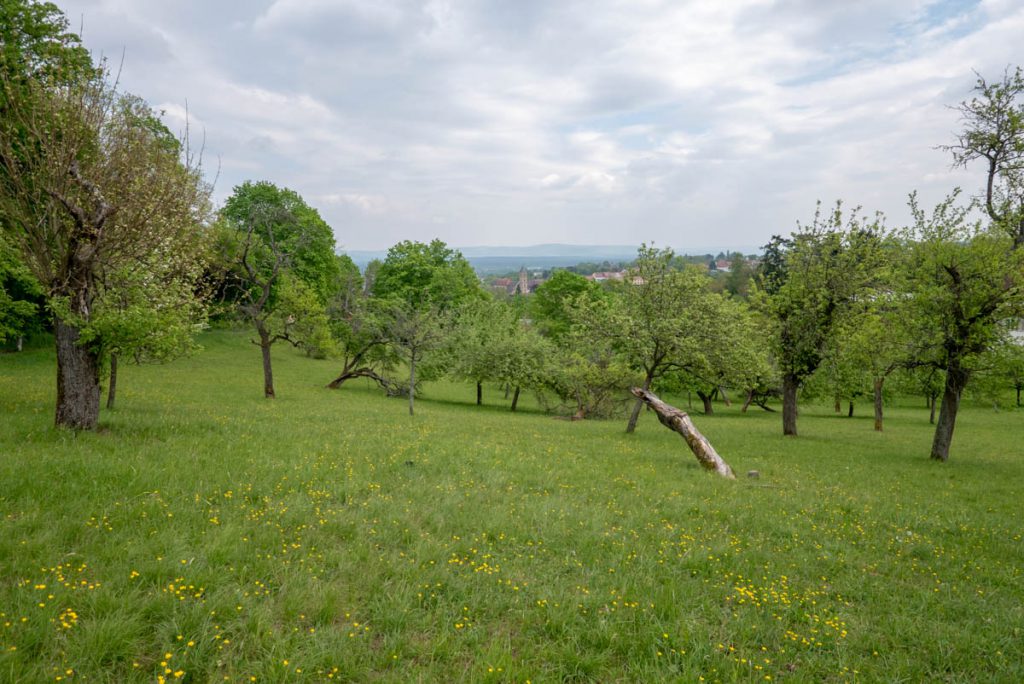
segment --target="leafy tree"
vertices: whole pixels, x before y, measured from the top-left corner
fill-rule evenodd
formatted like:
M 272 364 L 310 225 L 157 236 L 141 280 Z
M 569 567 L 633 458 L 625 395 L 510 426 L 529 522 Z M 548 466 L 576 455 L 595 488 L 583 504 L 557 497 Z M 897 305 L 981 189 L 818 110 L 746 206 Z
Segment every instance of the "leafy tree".
M 996 224 L 987 228 L 970 220 L 971 204 L 958 204 L 955 192 L 928 214 L 919 207 L 914 196 L 910 199 L 914 224 L 903 231 L 902 239 L 909 256 L 909 296 L 918 315 L 914 320 L 916 328 L 911 338 L 918 341 L 916 364 L 930 366 L 945 373 L 942 400 L 931 451 L 932 459 L 948 461 L 961 396 L 972 374 L 984 364 L 984 355 L 1004 340 L 1009 333 L 1003 322 L 1021 315 L 1024 280 L 1024 250 L 1013 248 L 1014 240 Z
M 417 382 L 417 366 L 422 363 L 427 355 L 440 347 L 444 339 L 450 324 L 446 319 L 451 314 L 435 306 L 415 306 L 409 302 L 396 299 L 385 299 L 385 303 L 389 308 L 387 327 L 388 339 L 409 367 L 409 378 L 407 387 L 409 416 L 414 415 L 414 404 Z
M 557 337 L 554 346 L 555 351 L 545 382 L 545 388 L 555 393 L 564 403 L 572 408 L 574 420 L 592 417 L 607 417 L 613 414 L 621 402 L 628 401 L 626 390 L 639 381 L 637 374 L 625 361 L 617 348 L 617 341 L 611 331 L 616 330 L 616 322 L 621 319 L 617 309 L 619 305 L 613 298 L 605 296 L 598 291 L 584 293 L 563 304 L 571 322 L 568 330 Z
M 557 270 L 549 279 L 539 286 L 530 299 L 530 311 L 541 332 L 556 341 L 568 334 L 573 322 L 573 304 L 580 296 L 599 297 L 600 287 L 594 282 L 567 270 Z
M 766 250 L 765 268 L 761 275 L 765 289 L 758 301 L 761 310 L 766 313 L 774 328 L 773 341 L 775 361 L 782 375 L 783 387 L 783 434 L 797 435 L 797 398 L 800 387 L 821 364 L 836 322 L 845 308 L 858 297 L 865 295 L 876 277 L 876 269 L 881 250 L 876 235 L 880 228 L 879 218 L 868 223 L 856 211 L 845 217 L 838 203 L 832 212 L 822 216 L 820 205 L 810 226 L 803 226 L 787 240 L 775 238 Z M 783 251 L 784 257 L 781 263 L 772 251 Z
M 447 247 L 444 242 L 435 239 L 428 244 L 404 240 L 390 248 L 386 257 L 377 270 L 372 287 L 373 294 L 377 297 L 402 301 L 414 308 L 436 307 L 442 310 L 452 309 L 468 299 L 480 299 L 486 296 L 475 273 L 469 263 L 458 251 Z
M 238 231 L 246 232 L 253 221 L 260 224 L 259 232 L 265 245 L 273 243 L 282 255 L 287 255 L 288 270 L 311 290 L 322 305 L 326 306 L 343 282 L 341 269 L 342 264 L 335 253 L 335 241 L 333 230 L 320 216 L 317 210 L 307 204 L 300 195 L 291 189 L 279 187 L 268 181 L 247 181 L 235 187 L 220 213 L 222 218 Z
M 386 257 L 377 270 L 373 281 L 372 294 L 382 302 L 387 340 L 409 366 L 409 411 L 413 415 L 418 370 L 420 380 L 442 372 L 442 368 L 426 363 L 429 356 L 442 347 L 461 306 L 469 302 L 488 298 L 472 268 L 459 251 L 448 248 L 444 242 L 435 239 L 430 243 L 403 241 L 390 248 Z
M 604 331 L 604 335 L 611 337 L 629 365 L 643 375 L 643 389 L 648 390 L 656 379 L 671 369 L 680 367 L 701 354 L 703 345 L 712 343 L 707 332 L 712 323 L 708 314 L 710 296 L 706 275 L 692 267 L 681 271 L 671 269 L 672 249 L 656 249 L 645 245 L 640 248 L 635 266 L 631 273 L 637 281 L 622 288 L 613 311 L 613 329 Z M 637 398 L 626 429 L 627 433 L 634 432 L 643 401 Z
M 117 93 L 103 71 L 61 65 L 59 45 L 70 45 L 72 64 L 77 64 L 77 41 L 62 34 L 53 36 L 42 61 L 27 58 L 20 62 L 27 70 L 0 74 L 4 102 L 0 103 L 0 220 L 7 238 L 45 292 L 48 309 L 54 314 L 58 367 L 56 425 L 82 429 L 95 428 L 98 419 L 100 370 L 106 341 L 98 323 L 112 316 L 116 290 L 125 285 L 119 275 L 134 264 L 148 264 L 156 251 L 195 240 L 206 209 L 209 189 L 202 181 L 197 161 L 184 146 L 169 146 L 163 132 L 153 125 L 159 118 L 139 99 Z M 142 277 L 134 282 L 155 294 L 160 282 Z M 65 24 L 45 6 L 42 11 L 58 31 Z M 5 42 L 5 63 L 12 62 Z
M 310 344 L 324 346 L 329 329 L 324 300 L 340 287 L 340 271 L 334 252 L 333 232 L 297 194 L 266 182 L 254 183 L 248 182 L 238 187 L 223 209 L 219 248 L 221 262 L 226 265 L 227 293 L 236 302 L 239 312 L 255 326 L 262 355 L 265 398 L 275 398 L 270 348 L 278 341 L 286 341 L 295 346 Z

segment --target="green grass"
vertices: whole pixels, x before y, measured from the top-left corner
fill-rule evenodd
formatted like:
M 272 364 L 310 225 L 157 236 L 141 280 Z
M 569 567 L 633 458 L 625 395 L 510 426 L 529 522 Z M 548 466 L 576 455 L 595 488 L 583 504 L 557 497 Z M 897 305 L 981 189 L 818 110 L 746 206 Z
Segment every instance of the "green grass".
M 54 370 L 49 349 L 0 358 L 0 681 L 221 681 L 602 681 L 1024 681 L 1024 549 L 1021 520 L 1024 412 L 965 406 L 949 464 L 929 462 L 930 426 L 920 400 L 887 409 L 886 433 L 875 434 L 866 404 L 856 418 L 837 417 L 824 407 L 804 407 L 798 439 L 783 439 L 777 414 L 724 408 L 695 422 L 742 478 L 731 483 L 700 471 L 682 441 L 645 412 L 636 435 L 623 434 L 624 422 L 568 422 L 543 415 L 527 400 L 524 413 L 510 414 L 498 389 L 488 386 L 480 409 L 472 385 L 431 384 L 412 419 L 403 400 L 385 399 L 366 384 L 325 391 L 335 365 L 276 348 L 277 401 L 263 400 L 258 351 L 243 333 L 216 332 L 203 337 L 204 353 L 166 366 L 123 367 L 117 410 L 103 413 L 98 433 L 77 435 L 52 429 Z

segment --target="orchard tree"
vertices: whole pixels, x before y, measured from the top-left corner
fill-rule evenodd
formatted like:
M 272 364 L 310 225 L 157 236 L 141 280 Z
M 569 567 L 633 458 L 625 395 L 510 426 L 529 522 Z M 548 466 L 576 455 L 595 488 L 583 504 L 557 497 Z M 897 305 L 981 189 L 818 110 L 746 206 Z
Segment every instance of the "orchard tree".
M 226 271 L 226 293 L 236 304 L 239 312 L 255 327 L 262 356 L 265 398 L 276 397 L 273 379 L 271 349 L 277 341 L 285 341 L 295 346 L 319 342 L 327 334 L 328 322 L 324 304 L 339 286 L 339 266 L 334 254 L 333 230 L 294 191 L 280 188 L 268 182 L 247 182 L 237 187 L 221 212 L 222 221 L 219 244 L 220 258 Z
M 797 398 L 800 387 L 817 369 L 821 363 L 838 318 L 849 304 L 868 293 L 877 275 L 877 264 L 881 251 L 877 233 L 881 230 L 880 219 L 866 220 L 855 211 L 845 217 L 838 202 L 834 210 L 823 216 L 819 207 L 810 226 L 801 226 L 788 240 L 776 239 L 767 247 L 761 277 L 764 288 L 758 304 L 773 325 L 774 358 L 782 376 L 783 408 L 783 434 L 796 436 L 797 432 Z
M 436 239 L 429 243 L 403 241 L 390 248 L 385 259 L 377 269 L 372 281 L 372 292 L 376 297 L 402 301 L 414 308 L 434 307 L 440 310 L 451 310 L 469 299 L 481 299 L 486 297 L 478 278 L 469 263 L 458 251 L 450 248 L 442 241 Z
M 391 247 L 376 272 L 372 288 L 373 295 L 382 302 L 387 340 L 409 366 L 409 413 L 413 414 L 418 368 L 422 379 L 442 370 L 423 363 L 427 358 L 442 347 L 461 306 L 469 302 L 487 298 L 473 269 L 459 252 L 449 248 L 444 242 L 435 239 L 430 243 L 403 241 Z
M 149 264 L 155 252 L 196 241 L 208 204 L 209 188 L 203 183 L 197 162 L 186 146 L 169 146 L 158 116 L 140 100 L 117 92 L 104 71 L 81 62 L 77 41 L 66 33 L 66 22 L 52 5 L 3 3 L 4 10 L 51 34 L 37 41 L 20 36 L 3 45 L 4 68 L 0 76 L 0 221 L 7 239 L 44 291 L 48 308 L 54 316 L 57 357 L 57 426 L 92 430 L 98 421 L 101 365 L 105 341 L 98 322 L 105 316 L 114 316 L 111 307 L 123 282 L 116 275 L 135 264 Z M 155 297 L 160 287 L 159 278 L 135 280 Z
M 930 366 L 945 373 L 942 399 L 931 450 L 931 459 L 947 461 L 961 398 L 972 374 L 985 364 L 984 355 L 1004 342 L 1009 333 L 1005 321 L 1024 315 L 1024 249 L 1014 249 L 1014 239 L 996 224 L 988 227 L 970 219 L 972 205 L 958 203 L 955 192 L 928 213 L 919 207 L 913 195 L 910 204 L 915 223 L 903 231 L 903 241 L 910 258 L 908 273 L 912 306 L 918 314 L 913 321 L 917 328 L 911 338 L 918 341 L 916 364 Z
M 591 298 L 601 297 L 601 290 L 598 284 L 568 270 L 558 270 L 546 281 L 540 285 L 529 299 L 529 310 L 541 333 L 553 340 L 557 341 L 568 334 L 573 322 L 573 305 L 579 297 L 585 295 Z

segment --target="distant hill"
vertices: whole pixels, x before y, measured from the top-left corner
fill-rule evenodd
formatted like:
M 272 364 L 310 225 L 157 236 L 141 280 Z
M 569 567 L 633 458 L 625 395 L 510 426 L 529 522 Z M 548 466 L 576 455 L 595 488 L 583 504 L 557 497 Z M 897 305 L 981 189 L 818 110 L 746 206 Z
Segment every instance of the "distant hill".
M 470 246 L 457 248 L 480 274 L 498 273 L 516 270 L 524 266 L 530 269 L 547 269 L 572 266 L 583 262 L 632 261 L 636 257 L 638 246 L 622 245 L 593 245 L 544 244 L 528 246 Z M 385 259 L 387 250 L 350 250 L 345 252 L 361 269 L 374 259 Z M 736 248 L 709 247 L 696 249 L 676 249 L 680 254 L 699 254 L 735 251 Z M 760 251 L 756 249 L 741 248 L 744 253 Z

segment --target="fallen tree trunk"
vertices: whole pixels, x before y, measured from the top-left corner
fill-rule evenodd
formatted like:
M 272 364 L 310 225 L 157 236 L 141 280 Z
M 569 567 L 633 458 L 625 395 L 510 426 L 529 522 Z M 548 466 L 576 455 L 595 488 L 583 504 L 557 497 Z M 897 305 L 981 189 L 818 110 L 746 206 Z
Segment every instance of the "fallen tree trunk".
M 711 470 L 724 477 L 734 480 L 735 476 L 731 468 L 717 453 L 710 443 L 694 426 L 687 413 L 669 405 L 662 401 L 650 391 L 638 387 L 631 389 L 631 393 L 645 403 L 654 410 L 662 424 L 681 435 L 702 466 L 706 469 Z

